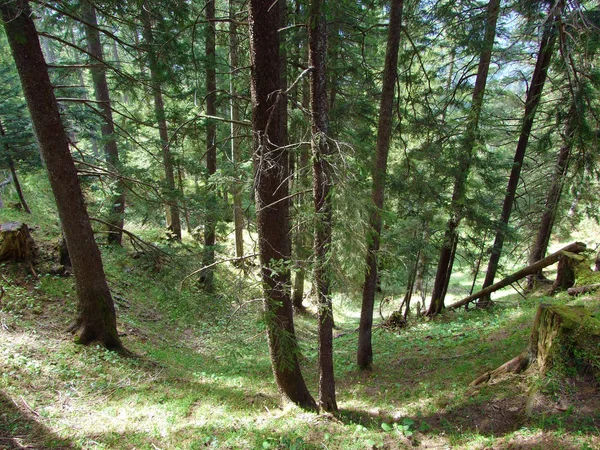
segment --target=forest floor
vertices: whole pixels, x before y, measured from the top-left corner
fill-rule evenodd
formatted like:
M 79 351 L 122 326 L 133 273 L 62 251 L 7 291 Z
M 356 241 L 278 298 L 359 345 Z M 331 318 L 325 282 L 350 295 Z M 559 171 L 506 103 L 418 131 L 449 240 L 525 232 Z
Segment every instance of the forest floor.
M 448 312 L 433 321 L 414 317 L 406 328 L 393 330 L 377 327 L 374 332 L 374 370 L 367 372 L 358 371 L 355 362 L 359 305 L 355 295 L 337 295 L 334 300 L 336 326 L 334 344 L 339 414 L 311 414 L 289 404 L 282 404 L 274 384 L 260 310 L 260 294 L 250 266 L 244 269 L 223 263 L 216 272 L 217 292 L 205 294 L 193 279 L 183 280 L 202 261 L 201 248 L 183 244 L 170 249 L 171 256 L 140 254 L 128 245 L 125 249 L 102 248 L 107 276 L 116 302 L 119 330 L 125 345 L 135 356 L 126 358 L 97 346 L 81 347 L 65 330 L 76 313 L 73 278 L 50 274 L 55 264 L 56 223 L 35 216 L 27 218 L 16 213 L 6 219 L 27 221 L 35 227 L 33 235 L 41 249 L 35 264 L 40 277 L 34 277 L 23 263 L 0 263 L 0 408 L 0 449 L 190 449 L 213 448 L 250 449 L 549 449 L 600 449 L 600 388 L 595 381 L 575 374 L 566 378 L 556 373 L 515 375 L 475 388 L 468 386 L 474 379 L 524 351 L 538 303 L 565 303 L 573 299 L 562 297 L 505 295 L 491 309 Z M 311 392 L 318 393 L 316 320 L 310 304 L 307 313 L 295 316 L 304 374 Z M 582 300 L 600 309 L 598 297 L 589 296 Z

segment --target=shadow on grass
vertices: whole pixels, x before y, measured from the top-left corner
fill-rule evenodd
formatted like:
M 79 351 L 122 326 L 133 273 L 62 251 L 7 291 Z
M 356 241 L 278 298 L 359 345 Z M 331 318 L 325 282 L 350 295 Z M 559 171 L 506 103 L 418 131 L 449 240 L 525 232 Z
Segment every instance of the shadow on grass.
M 4 450 L 13 449 L 21 449 L 26 448 L 42 450 L 51 449 L 71 449 L 76 448 L 72 443 L 55 435 L 53 432 L 36 420 L 33 413 L 26 410 L 26 406 L 17 406 L 5 393 L 0 391 L 0 449 Z

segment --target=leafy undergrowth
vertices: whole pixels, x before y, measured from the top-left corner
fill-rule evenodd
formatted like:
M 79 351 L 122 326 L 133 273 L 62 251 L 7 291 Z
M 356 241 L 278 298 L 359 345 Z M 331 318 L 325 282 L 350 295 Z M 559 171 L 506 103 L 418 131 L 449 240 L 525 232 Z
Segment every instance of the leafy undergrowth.
M 64 330 L 76 313 L 73 278 L 42 273 L 35 279 L 25 266 L 9 262 L 0 267 L 4 295 L 0 300 L 0 448 L 163 449 L 237 448 L 248 449 L 398 449 L 402 448 L 515 449 L 600 449 L 600 393 L 594 381 L 514 376 L 489 386 L 469 388 L 470 381 L 519 354 L 525 348 L 538 302 L 567 302 L 567 298 L 535 298 L 505 297 L 489 311 L 448 312 L 436 320 L 413 319 L 408 327 L 396 332 L 377 327 L 374 333 L 375 368 L 370 372 L 357 371 L 355 364 L 357 315 L 357 300 L 335 297 L 336 326 L 334 343 L 339 414 L 313 414 L 281 402 L 273 381 L 261 316 L 258 286 L 251 276 L 243 277 L 243 269 L 223 264 L 217 272 L 217 293 L 206 295 L 193 278 L 181 282 L 202 260 L 201 251 L 190 242 L 170 249 L 171 255 L 155 259 L 132 250 L 103 248 L 108 280 L 116 300 L 119 330 L 125 346 L 136 355 L 126 359 L 97 346 L 79 347 Z M 303 372 L 313 394 L 318 390 L 316 319 L 310 312 L 297 316 L 296 325 L 301 345 Z M 54 237 L 37 232 L 35 236 L 43 245 L 40 265 L 51 266 Z

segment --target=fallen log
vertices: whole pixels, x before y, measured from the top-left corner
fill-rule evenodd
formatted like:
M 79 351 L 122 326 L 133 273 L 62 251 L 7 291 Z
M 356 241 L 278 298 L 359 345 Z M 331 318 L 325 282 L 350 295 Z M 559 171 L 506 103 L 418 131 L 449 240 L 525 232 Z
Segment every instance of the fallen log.
M 568 306 L 541 304 L 537 310 L 527 350 L 493 371 L 485 373 L 470 384 L 474 386 L 492 381 L 503 375 L 511 373 L 520 373 L 533 366 L 542 375 L 555 367 L 569 369 L 564 373 L 571 373 L 573 368 L 576 372 L 590 374 L 600 380 L 600 367 L 597 362 L 600 355 L 600 320 L 594 317 L 587 308 L 580 306 Z
M 521 279 L 534 274 L 546 267 L 555 263 L 566 253 L 580 253 L 586 250 L 586 244 L 579 242 L 575 242 L 570 244 L 558 251 L 514 273 L 500 281 L 447 307 L 450 310 L 464 306 L 480 297 L 488 295 L 513 283 Z
M 600 288 L 600 284 L 590 284 L 592 285 L 588 285 L 577 287 L 573 287 L 568 289 L 567 291 L 568 295 L 573 296 L 575 296 L 587 293 L 592 292 Z

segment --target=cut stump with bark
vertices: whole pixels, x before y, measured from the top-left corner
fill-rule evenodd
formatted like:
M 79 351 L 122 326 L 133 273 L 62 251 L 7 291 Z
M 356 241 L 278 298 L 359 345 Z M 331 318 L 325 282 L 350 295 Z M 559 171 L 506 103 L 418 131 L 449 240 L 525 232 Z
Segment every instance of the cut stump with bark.
M 31 263 L 36 254 L 36 248 L 35 243 L 30 233 L 29 228 L 26 224 L 18 222 L 7 222 L 0 224 L 0 261 L 25 261 Z
M 543 375 L 553 368 L 566 369 L 570 373 L 574 370 L 581 374 L 590 374 L 600 381 L 600 320 L 593 315 L 587 308 L 580 306 L 568 306 L 541 304 L 537 310 L 527 350 L 520 355 L 493 371 L 485 373 L 472 382 L 473 386 L 492 381 L 507 373 L 520 373 L 528 369 L 534 370 Z

